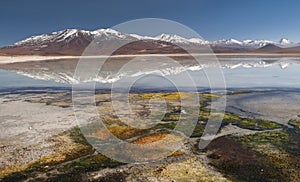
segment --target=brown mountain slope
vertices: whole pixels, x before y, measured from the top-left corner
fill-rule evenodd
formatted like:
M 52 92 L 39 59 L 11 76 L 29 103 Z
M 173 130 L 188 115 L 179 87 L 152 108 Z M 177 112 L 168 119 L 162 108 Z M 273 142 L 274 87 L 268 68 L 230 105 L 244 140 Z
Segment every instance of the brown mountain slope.
M 286 52 L 295 53 L 300 53 L 300 46 L 298 46 L 296 47 L 286 48 L 285 50 Z
M 78 31 L 78 35 L 76 39 L 73 39 L 69 41 L 51 42 L 47 42 L 45 45 L 35 44 L 22 45 L 18 46 L 19 45 L 8 46 L 0 49 L 0 54 L 11 55 L 81 55 L 81 54 L 84 50 L 90 43 L 93 40 L 92 37 L 86 35 Z
M 265 46 L 255 50 L 255 52 L 262 53 L 278 53 L 283 51 L 284 49 L 275 45 L 271 44 L 269 44 Z
M 300 46 L 295 47 L 283 48 L 277 46 L 272 44 L 268 44 L 270 45 L 267 45 L 261 48 L 255 50 L 254 52 L 261 53 L 300 53 Z

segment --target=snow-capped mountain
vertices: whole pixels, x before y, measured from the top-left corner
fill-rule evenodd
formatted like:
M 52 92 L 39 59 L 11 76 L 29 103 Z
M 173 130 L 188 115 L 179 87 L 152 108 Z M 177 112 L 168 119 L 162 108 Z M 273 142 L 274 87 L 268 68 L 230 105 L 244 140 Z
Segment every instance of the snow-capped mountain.
M 220 40 L 212 42 L 213 45 L 220 45 L 218 46 L 222 45 L 225 46 L 223 45 L 227 46 L 242 45 L 242 42 L 239 41 L 234 39 L 229 39 L 227 40 L 224 39 Z
M 101 45 L 103 47 L 104 43 L 111 42 L 109 43 L 117 45 L 123 42 L 127 42 L 139 40 L 137 38 L 130 35 L 126 34 L 110 29 L 101 29 L 93 31 L 89 31 L 74 29 L 66 29 L 48 34 L 44 34 L 30 37 L 24 40 L 18 42 L 10 46 L 5 47 L 0 50 L 0 52 L 3 52 L 7 54 L 17 54 L 22 55 L 26 54 L 49 55 L 81 55 L 87 46 L 94 40 L 93 43 L 97 44 L 100 50 Z M 102 51 L 107 51 L 107 47 Z M 103 54 L 103 52 L 99 52 L 99 54 Z
M 291 45 L 294 43 L 288 39 L 284 38 L 283 38 L 279 41 L 279 45 L 286 46 Z
M 234 50 L 245 51 L 261 48 L 270 44 L 282 47 L 292 47 L 294 44 L 289 40 L 285 38 L 282 39 L 278 42 L 267 40 L 244 40 L 242 41 L 234 39 L 220 40 L 210 42 L 200 38 L 186 38 L 178 35 L 170 34 L 163 34 L 152 37 L 133 34 L 127 34 L 111 29 L 102 29 L 91 31 L 72 29 L 68 29 L 46 34 L 33 36 L 9 46 L 0 49 L 0 53 L 11 54 L 29 54 L 50 55 L 54 54 L 65 55 L 80 55 L 90 43 L 94 40 L 98 47 L 102 48 L 107 45 L 107 41 L 111 44 L 119 45 L 136 41 L 137 44 L 133 45 L 135 52 L 128 52 L 129 48 L 127 46 L 127 52 L 122 52 L 131 54 L 132 53 L 155 53 L 160 51 L 165 53 L 174 51 L 178 53 L 178 46 L 187 45 L 196 49 L 202 46 L 210 45 L 211 47 L 225 52 Z M 106 47 L 100 54 L 106 53 L 108 47 Z M 157 52 L 153 50 L 157 48 Z
M 33 36 L 26 39 L 13 44 L 13 46 L 32 45 L 41 45 L 46 43 L 55 42 L 63 42 L 67 43 L 83 35 L 85 36 L 93 39 L 97 37 L 98 39 L 102 38 L 102 40 L 108 40 L 117 39 L 121 40 L 128 39 L 134 39 L 136 38 L 130 36 L 130 35 L 123 34 L 117 31 L 110 29 L 101 29 L 93 31 L 89 31 L 74 29 L 65 29 L 67 30 L 63 30 L 49 34 L 44 34 L 36 36 Z
M 177 44 L 193 44 L 208 45 L 209 43 L 209 42 L 199 38 L 189 38 L 191 39 L 184 38 L 180 36 L 176 35 L 164 34 L 162 34 L 153 38 L 156 40 L 158 40 L 172 43 Z
M 269 44 L 277 44 L 276 42 L 268 40 L 244 40 L 243 42 L 242 40 L 242 45 L 244 46 L 258 48 L 263 47 Z
M 86 36 L 90 36 L 92 38 L 98 37 L 100 41 L 101 40 L 111 40 L 115 39 L 122 40 L 156 40 L 178 44 L 193 44 L 208 45 L 231 46 L 241 46 L 257 48 L 265 46 L 269 44 L 282 45 L 288 45 L 293 43 L 286 38 L 282 38 L 278 43 L 273 41 L 267 40 L 245 40 L 241 41 L 234 39 L 224 39 L 211 42 L 198 38 L 185 38 L 178 35 L 170 34 L 162 34 L 154 37 L 146 36 L 142 36 L 134 34 L 128 34 L 122 33 L 112 29 L 101 29 L 93 31 L 89 31 L 74 29 L 67 29 L 63 30 L 49 34 L 44 34 L 30 37 L 26 39 L 13 44 L 13 46 L 32 45 L 40 45 L 44 43 L 51 42 L 63 42 L 61 41 L 69 42 L 79 36 L 80 33 Z
M 33 36 L 26 39 L 18 42 L 12 45 L 13 46 L 32 45 L 41 45 L 45 43 L 54 42 L 60 42 L 64 41 L 68 42 L 77 37 L 79 33 L 90 35 L 91 33 L 87 31 L 72 29 L 67 29 L 61 31 L 50 33 L 52 34 L 44 34 L 36 36 Z
M 227 40 L 223 39 L 221 40 L 215 41 L 210 44 L 212 45 L 219 46 L 236 47 L 253 48 L 258 48 L 263 47 L 269 44 L 273 44 L 275 45 L 279 44 L 273 41 L 265 40 L 245 40 L 241 41 L 234 39 L 229 39 Z

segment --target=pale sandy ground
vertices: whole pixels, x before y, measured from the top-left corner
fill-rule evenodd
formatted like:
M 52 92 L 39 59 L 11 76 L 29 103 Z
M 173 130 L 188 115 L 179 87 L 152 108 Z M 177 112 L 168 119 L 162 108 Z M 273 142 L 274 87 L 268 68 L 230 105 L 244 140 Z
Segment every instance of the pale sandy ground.
M 0 56 L 0 64 L 4 64 L 20 62 L 39 61 L 51 60 L 64 59 L 70 59 L 89 58 L 101 58 L 114 57 L 118 58 L 125 57 L 133 57 L 154 56 L 159 56 L 157 57 L 166 56 L 187 56 L 187 54 L 148 54 L 142 55 L 144 54 L 139 54 L 137 55 L 119 55 L 109 56 L 105 55 L 95 56 L 40 56 L 34 55 L 14 56 Z M 279 54 L 275 53 L 218 53 L 214 54 L 205 53 L 201 54 L 190 54 L 193 56 L 230 56 L 234 57 L 247 56 L 270 57 L 290 57 L 288 56 L 295 57 L 300 57 L 300 53 Z
M 108 56 L 104 55 L 102 56 L 0 56 L 0 64 L 5 64 L 22 62 L 39 61 L 51 60 L 66 59 L 71 59 L 88 58 L 105 58 L 112 57 L 116 58 L 127 57 L 135 57 L 150 56 L 148 55 L 120 55 Z M 156 54 L 151 56 L 161 57 L 159 56 L 186 56 L 186 54 Z
M 25 101 L 26 99 L 33 100 L 36 98 L 40 98 L 55 97 L 55 95 L 51 96 L 45 93 L 43 94 L 8 95 L 0 97 L 0 166 L 8 166 L 16 164 L 23 164 L 37 160 L 43 156 L 47 156 L 51 154 L 56 145 L 55 141 L 49 140 L 50 138 L 63 132 L 77 125 L 76 119 L 74 115 L 73 107 L 65 108 L 49 105 L 42 103 L 34 103 Z M 213 138 L 216 138 L 227 135 L 248 135 L 257 132 L 229 125 L 221 130 L 222 131 Z M 204 140 L 211 140 L 212 138 L 203 137 Z
M 75 119 L 72 108 L 62 108 L 54 106 L 50 106 L 43 103 L 33 103 L 25 102 L 24 100 L 29 97 L 34 97 L 34 95 L 10 95 L 8 96 L 0 97 L 0 169 L 2 165 L 8 166 L 15 164 L 23 164 L 37 160 L 41 157 L 51 154 L 56 143 L 46 140 L 51 137 L 69 129 L 77 124 Z
M 74 58 L 77 56 L 0 56 L 0 64 L 4 64 L 20 62 L 37 61 L 52 60 L 59 59 L 63 59 Z

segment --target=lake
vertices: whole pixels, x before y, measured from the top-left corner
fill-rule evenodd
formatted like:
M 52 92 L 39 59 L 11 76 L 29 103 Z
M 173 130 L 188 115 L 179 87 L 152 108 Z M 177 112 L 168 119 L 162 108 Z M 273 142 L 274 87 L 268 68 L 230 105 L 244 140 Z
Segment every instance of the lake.
M 124 64 L 126 67 L 116 71 L 111 69 L 106 69 L 96 76 L 83 79 L 74 74 L 78 60 L 63 60 L 17 63 L 11 64 L 8 66 L 1 66 L 0 73 L 0 90 L 32 88 L 30 89 L 55 88 L 71 88 L 72 83 L 77 84 L 84 82 L 96 82 L 96 88 L 101 89 L 101 88 L 120 87 L 130 85 L 140 88 L 167 88 L 178 87 L 187 88 L 195 86 L 201 88 L 218 87 L 218 82 L 223 82 L 222 77 L 214 78 L 214 72 L 224 76 L 225 85 L 227 89 L 246 89 L 269 88 L 282 88 L 286 89 L 293 88 L 300 88 L 300 58 L 294 57 L 271 58 L 247 57 L 227 57 L 223 58 L 219 58 L 219 64 L 212 64 L 207 61 L 200 65 L 185 64 L 181 65 L 167 64 L 169 62 L 162 59 L 157 59 L 155 63 L 150 63 L 142 62 L 133 66 Z M 119 69 L 119 62 L 115 66 Z M 216 84 L 209 85 L 210 82 L 214 82 Z M 86 72 L 89 73 L 89 68 Z

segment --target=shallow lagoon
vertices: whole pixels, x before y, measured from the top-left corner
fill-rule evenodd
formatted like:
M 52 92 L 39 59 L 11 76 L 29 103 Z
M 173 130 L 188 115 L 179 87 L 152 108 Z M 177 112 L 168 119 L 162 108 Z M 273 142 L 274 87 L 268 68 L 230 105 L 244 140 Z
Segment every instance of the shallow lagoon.
M 251 58 L 220 58 L 218 65 L 206 62 L 199 66 L 192 65 L 184 66 L 184 69 L 164 64 L 162 60 L 154 64 L 161 64 L 164 66 L 148 66 L 148 68 L 143 68 L 143 62 L 141 65 L 131 69 L 129 68 L 115 72 L 105 72 L 101 77 L 89 78 L 89 80 L 81 80 L 85 82 L 92 81 L 96 81 L 97 88 L 110 88 L 112 84 L 120 86 L 125 85 L 134 81 L 134 86 L 141 88 L 167 88 L 176 86 L 188 88 L 194 86 L 186 79 L 186 74 L 189 74 L 194 82 L 196 87 L 201 88 L 210 88 L 206 73 L 211 76 L 215 71 L 219 74 L 223 74 L 226 87 L 230 89 L 235 88 L 251 89 L 258 88 L 281 88 L 285 89 L 292 88 L 300 88 L 300 61 L 296 58 Z M 48 60 L 46 65 L 42 62 L 28 63 L 22 63 L 21 67 L 17 64 L 0 70 L 0 90 L 12 88 L 21 88 L 30 87 L 34 88 L 43 87 L 67 87 L 71 88 L 72 83 L 78 83 L 80 79 L 73 78 L 76 62 L 73 60 L 69 60 L 73 66 L 65 66 L 69 62 L 65 60 L 52 62 Z M 212 82 L 223 82 L 222 77 L 215 78 L 210 76 L 209 80 Z M 38 66 L 34 67 L 35 63 Z M 217 66 L 221 67 L 220 70 Z M 213 84 L 216 86 L 219 84 Z

